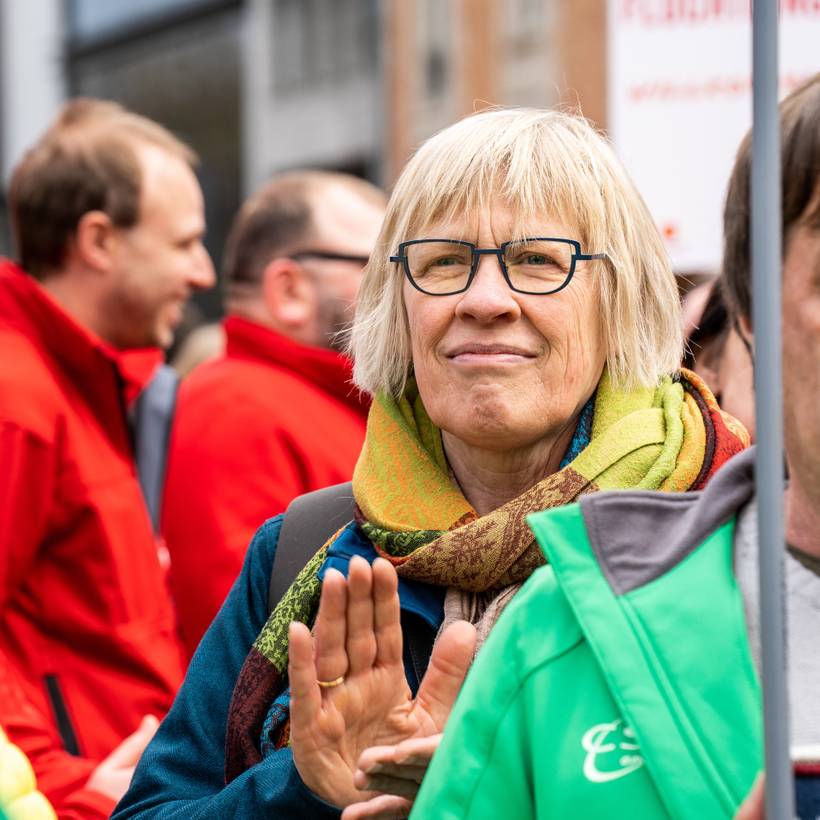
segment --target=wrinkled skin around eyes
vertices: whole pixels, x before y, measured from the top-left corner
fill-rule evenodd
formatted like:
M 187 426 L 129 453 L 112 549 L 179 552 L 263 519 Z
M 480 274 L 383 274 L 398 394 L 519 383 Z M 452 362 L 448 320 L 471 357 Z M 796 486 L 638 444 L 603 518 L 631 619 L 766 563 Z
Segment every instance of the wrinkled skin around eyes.
M 511 474 L 517 474 L 517 490 L 525 489 L 556 468 L 572 436 L 578 414 L 598 383 L 605 360 L 596 277 L 599 263 L 579 262 L 572 283 L 560 293 L 543 296 L 518 294 L 510 290 L 502 276 L 495 256 L 483 256 L 471 287 L 464 293 L 447 296 L 425 296 L 405 281 L 404 296 L 410 329 L 413 365 L 422 400 L 433 422 L 442 429 L 445 449 L 460 482 L 458 463 L 480 462 L 488 480 L 509 481 Z M 489 209 L 466 220 L 432 225 L 425 235 L 469 239 L 481 247 L 495 247 L 513 237 L 513 214 L 499 201 Z M 579 238 L 577 227 L 545 216 L 527 221 L 526 235 Z

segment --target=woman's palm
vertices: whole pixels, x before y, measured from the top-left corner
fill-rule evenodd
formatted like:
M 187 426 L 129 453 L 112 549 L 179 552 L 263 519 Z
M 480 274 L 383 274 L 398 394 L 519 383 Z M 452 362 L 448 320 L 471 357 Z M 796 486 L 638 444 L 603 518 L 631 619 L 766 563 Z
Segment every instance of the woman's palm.
M 472 657 L 475 635 L 473 628 L 463 622 L 452 627 L 438 641 L 415 700 L 412 696 L 404 675 L 396 574 L 389 562 L 377 559 L 372 568 L 362 559 L 352 559 L 347 584 L 339 572 L 327 571 L 312 644 L 310 634 L 303 624 L 292 624 L 290 635 L 291 734 L 294 762 L 305 784 L 321 798 L 340 807 L 367 796 L 353 785 L 353 776 L 361 753 L 372 746 L 391 745 L 412 737 L 424 737 L 441 732 Z M 331 683 L 343 677 L 339 685 L 321 686 L 319 682 Z

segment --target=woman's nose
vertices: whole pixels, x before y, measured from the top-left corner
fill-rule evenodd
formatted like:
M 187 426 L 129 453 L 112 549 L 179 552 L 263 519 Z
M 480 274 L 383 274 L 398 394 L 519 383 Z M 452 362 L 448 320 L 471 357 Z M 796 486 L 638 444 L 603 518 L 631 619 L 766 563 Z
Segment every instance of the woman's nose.
M 462 296 L 456 308 L 456 315 L 464 318 L 469 317 L 481 322 L 490 322 L 500 319 L 516 319 L 520 314 L 520 307 L 502 272 L 500 258 L 493 254 L 482 254 L 475 274 L 469 287 Z

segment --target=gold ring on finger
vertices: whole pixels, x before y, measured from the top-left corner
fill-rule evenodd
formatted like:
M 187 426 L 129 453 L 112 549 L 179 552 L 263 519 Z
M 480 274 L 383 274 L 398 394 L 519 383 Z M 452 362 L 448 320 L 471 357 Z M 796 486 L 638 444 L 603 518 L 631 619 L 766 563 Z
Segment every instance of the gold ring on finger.
M 317 682 L 320 687 L 325 688 L 332 688 L 337 686 L 343 683 L 345 679 L 344 674 L 335 679 L 329 681 L 325 681 L 319 680 Z

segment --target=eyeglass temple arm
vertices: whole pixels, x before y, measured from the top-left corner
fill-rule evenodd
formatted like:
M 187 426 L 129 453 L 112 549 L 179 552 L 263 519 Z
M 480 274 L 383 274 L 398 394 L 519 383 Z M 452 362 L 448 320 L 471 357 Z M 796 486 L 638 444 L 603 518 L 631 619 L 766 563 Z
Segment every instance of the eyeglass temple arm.
M 581 253 L 575 255 L 575 259 L 580 261 L 599 260 L 607 259 L 608 257 L 607 253 L 587 254 L 579 254 Z

